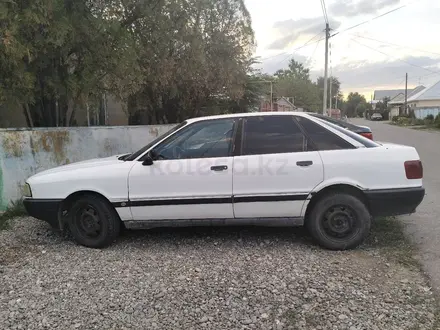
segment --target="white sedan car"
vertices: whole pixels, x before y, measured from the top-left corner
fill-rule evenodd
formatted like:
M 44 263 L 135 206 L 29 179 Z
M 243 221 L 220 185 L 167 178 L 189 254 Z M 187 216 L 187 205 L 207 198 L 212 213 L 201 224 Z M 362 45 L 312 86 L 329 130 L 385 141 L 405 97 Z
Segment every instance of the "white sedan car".
M 196 118 L 185 121 L 136 152 L 130 154 L 80 162 L 47 170 L 30 177 L 27 181 L 24 203 L 29 215 L 46 221 L 59 230 L 69 229 L 77 242 L 87 247 L 100 248 L 110 245 L 118 236 L 122 227 L 134 229 L 173 226 L 234 225 L 289 226 L 305 225 L 319 244 L 325 248 L 337 250 L 355 248 L 368 236 L 372 217 L 413 213 L 426 194 L 422 184 L 423 169 L 418 153 L 413 147 L 391 144 L 379 144 L 359 135 L 307 114 L 287 112 L 237 114 Z

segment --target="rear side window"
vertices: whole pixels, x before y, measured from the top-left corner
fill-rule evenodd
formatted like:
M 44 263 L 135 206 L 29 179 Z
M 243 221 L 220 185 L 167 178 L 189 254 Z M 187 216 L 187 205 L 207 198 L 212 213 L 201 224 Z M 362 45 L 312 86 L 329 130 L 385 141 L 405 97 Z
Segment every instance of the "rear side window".
M 379 144 L 375 143 L 375 142 L 349 130 L 345 129 L 333 124 L 328 122 L 324 123 L 328 125 L 342 133 L 346 135 L 363 145 L 368 148 L 379 147 Z
M 318 150 L 328 150 L 351 149 L 357 148 L 351 144 L 332 132 L 320 125 L 316 123 L 309 119 L 302 117 L 297 118 L 298 121 L 312 141 Z M 332 124 L 328 123 L 329 125 L 336 126 Z
M 243 136 L 243 140 L 242 155 L 248 155 L 269 154 L 282 153 L 301 152 L 305 150 L 306 146 L 306 138 L 295 121 L 293 116 L 284 116 L 270 116 L 248 117 L 244 119 Z

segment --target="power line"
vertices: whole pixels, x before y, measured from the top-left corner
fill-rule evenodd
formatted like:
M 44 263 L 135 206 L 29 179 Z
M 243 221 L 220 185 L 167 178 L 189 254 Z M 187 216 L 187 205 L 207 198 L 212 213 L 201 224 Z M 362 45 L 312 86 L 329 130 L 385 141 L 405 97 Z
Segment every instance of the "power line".
M 328 17 L 326 9 L 325 0 L 320 0 L 322 9 L 325 22 L 327 24 L 329 23 L 328 18 Z
M 305 47 L 310 44 L 318 43 L 325 38 L 322 38 L 318 40 L 311 43 L 314 39 L 322 33 L 323 32 L 319 32 L 319 33 L 311 38 L 311 39 L 301 46 L 293 50 L 292 53 L 288 54 L 289 55 L 282 60 L 275 64 L 278 65 L 282 63 L 290 57 L 297 51 Z
M 365 47 L 380 53 L 386 56 L 391 58 L 396 59 L 409 65 L 422 69 L 432 73 L 439 74 L 440 74 L 440 72 L 429 69 L 415 64 L 398 58 L 394 58 L 388 54 L 379 50 L 364 44 L 359 42 L 354 39 L 350 39 L 353 41 Z
M 311 56 L 310 55 L 306 62 L 309 66 L 310 62 L 314 56 L 319 45 L 320 40 L 318 40 L 318 43 L 317 41 L 316 46 Z
M 392 43 L 385 41 L 383 41 L 369 37 L 362 36 L 355 34 L 351 34 L 354 36 L 361 38 L 370 40 L 397 47 L 410 49 L 415 50 L 421 52 L 429 53 L 434 54 L 440 56 L 440 53 L 437 53 L 425 50 L 419 49 L 412 47 L 400 45 Z
M 319 43 L 321 41 L 325 39 L 326 38 L 322 38 L 312 43 L 309 43 L 318 36 L 318 35 L 322 33 L 320 31 L 319 33 L 311 38 L 311 39 L 301 46 L 295 49 L 290 53 L 286 52 L 287 51 L 271 56 L 270 56 L 260 59 L 262 61 L 270 59 L 281 56 L 285 54 L 288 54 L 287 58 L 297 51 L 309 45 L 309 44 L 311 45 L 315 43 Z M 277 64 L 284 62 L 286 58 L 282 60 Z
M 370 19 L 357 24 L 340 31 L 335 33 L 332 35 L 330 36 L 332 37 L 338 34 L 348 31 L 357 27 L 365 24 L 382 17 L 401 9 L 416 1 L 414 1 L 412 2 L 393 9 L 389 11 L 374 17 Z

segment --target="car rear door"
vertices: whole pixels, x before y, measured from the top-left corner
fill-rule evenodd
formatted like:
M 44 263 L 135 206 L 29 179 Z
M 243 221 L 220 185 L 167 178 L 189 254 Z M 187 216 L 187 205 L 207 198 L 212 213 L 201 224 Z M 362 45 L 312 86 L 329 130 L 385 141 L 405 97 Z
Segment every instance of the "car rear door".
M 243 117 L 240 126 L 241 142 L 235 151 L 233 178 L 233 205 L 235 218 L 268 217 L 301 217 L 302 209 L 309 194 L 318 184 L 322 182 L 324 177 L 322 160 L 318 152 L 311 148 L 308 139 L 302 132 L 293 115 L 264 115 Z

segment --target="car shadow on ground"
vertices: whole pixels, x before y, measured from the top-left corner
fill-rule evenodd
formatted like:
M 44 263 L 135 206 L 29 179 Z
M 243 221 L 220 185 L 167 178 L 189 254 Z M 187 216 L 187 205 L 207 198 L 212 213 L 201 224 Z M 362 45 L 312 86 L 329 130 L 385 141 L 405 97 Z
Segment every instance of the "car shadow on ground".
M 193 227 L 174 227 L 156 228 L 145 230 L 135 230 L 123 229 L 121 235 L 116 244 L 133 244 L 133 242 L 144 242 L 149 240 L 160 241 L 164 243 L 172 241 L 181 244 L 191 244 L 208 240 L 217 242 L 236 241 L 244 241 L 257 243 L 271 241 L 288 241 L 292 243 L 296 242 L 301 244 L 312 245 L 316 245 L 304 227 L 272 227 L 250 226 L 233 226 L 211 227 L 207 226 L 197 227 Z

